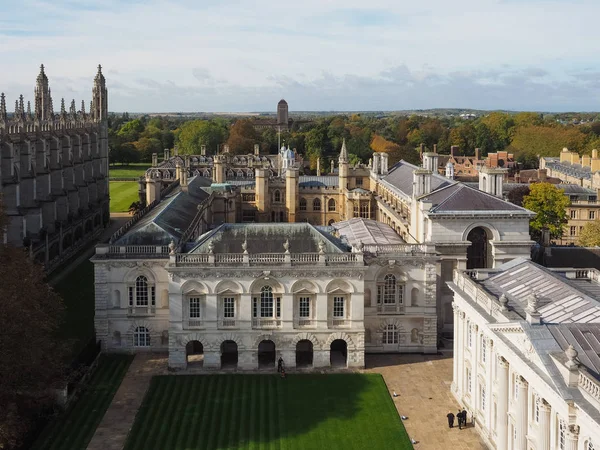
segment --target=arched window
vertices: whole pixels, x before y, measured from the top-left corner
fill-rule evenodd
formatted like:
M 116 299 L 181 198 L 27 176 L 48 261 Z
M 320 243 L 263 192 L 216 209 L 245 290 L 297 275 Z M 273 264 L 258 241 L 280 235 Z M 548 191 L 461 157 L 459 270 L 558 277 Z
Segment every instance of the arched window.
M 150 347 L 150 335 L 149 331 L 146 327 L 140 326 L 135 329 L 134 334 L 134 347 Z
M 145 307 L 153 310 L 155 307 L 155 286 L 149 282 L 147 276 L 141 275 L 135 279 L 135 283 L 129 286 L 129 309 L 138 308 L 143 308 Z
M 321 203 L 320 199 L 317 198 L 313 200 L 313 211 L 321 211 Z
M 274 297 L 272 286 L 262 286 L 260 293 L 260 297 L 253 297 L 253 318 L 274 318 L 279 319 L 281 316 L 281 297 Z
M 306 211 L 307 209 L 307 203 L 305 198 L 300 198 L 299 203 L 299 210 L 302 211 Z
M 398 331 L 396 326 L 392 324 L 388 324 L 385 328 L 384 330 L 383 337 L 383 344 L 398 344 Z
M 336 210 L 336 203 L 334 199 L 332 198 L 333 199 L 329 199 L 328 204 L 328 211 L 331 212 L 335 212 Z
M 417 306 L 418 304 L 419 291 L 418 288 L 414 287 L 416 288 L 412 288 L 411 293 L 411 306 Z
M 281 194 L 279 190 L 275 190 L 274 195 L 274 202 L 281 202 Z

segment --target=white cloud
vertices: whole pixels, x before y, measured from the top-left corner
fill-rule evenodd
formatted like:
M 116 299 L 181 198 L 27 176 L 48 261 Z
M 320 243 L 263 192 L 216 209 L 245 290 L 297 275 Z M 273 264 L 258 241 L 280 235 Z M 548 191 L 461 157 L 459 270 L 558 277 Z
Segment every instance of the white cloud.
M 0 71 L 0 87 L 11 100 L 22 92 L 31 95 L 39 63 L 45 63 L 54 95 L 89 99 L 96 64 L 103 65 L 109 89 L 111 110 L 148 111 L 181 110 L 272 110 L 278 98 L 287 97 L 292 109 L 344 109 L 349 110 L 442 107 L 452 106 L 525 109 L 595 109 L 598 96 L 590 89 L 597 84 L 578 74 L 598 72 L 600 68 L 590 56 L 600 54 L 600 43 L 594 34 L 600 5 L 597 1 L 505 0 L 447 0 L 409 1 L 306 0 L 302 2 L 154 0 L 147 2 L 121 1 L 27 0 L 13 6 L 7 2 L 0 6 L 0 57 L 8 70 Z

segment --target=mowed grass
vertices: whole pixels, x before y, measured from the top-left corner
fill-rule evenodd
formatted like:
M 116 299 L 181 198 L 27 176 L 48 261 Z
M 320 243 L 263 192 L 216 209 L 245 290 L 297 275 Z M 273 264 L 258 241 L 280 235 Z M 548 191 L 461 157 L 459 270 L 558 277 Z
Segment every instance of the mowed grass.
M 148 450 L 243 449 L 258 450 L 285 449 L 370 450 L 409 449 L 413 448 L 381 376 L 376 374 L 297 374 L 292 374 L 283 379 L 275 375 L 234 375 L 160 376 L 154 378 L 125 445 L 125 450 Z
M 85 449 L 91 440 L 96 429 L 102 419 L 112 400 L 133 358 L 131 355 L 104 355 L 100 356 L 99 365 L 90 379 L 81 396 L 60 416 L 49 424 L 33 446 L 32 450 L 62 450 Z
M 109 168 L 109 178 L 119 178 L 138 177 L 143 176 L 146 170 L 150 167 L 150 163 L 135 163 L 128 165 L 111 165 Z
M 110 212 L 128 212 L 132 203 L 139 200 L 138 190 L 139 186 L 137 182 L 133 182 L 109 181 L 110 199 Z

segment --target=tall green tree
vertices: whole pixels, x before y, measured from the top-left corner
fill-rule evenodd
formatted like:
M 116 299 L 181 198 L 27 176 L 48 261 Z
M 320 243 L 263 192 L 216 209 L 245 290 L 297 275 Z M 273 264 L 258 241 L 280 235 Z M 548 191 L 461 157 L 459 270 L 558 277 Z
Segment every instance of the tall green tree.
M 536 217 L 530 221 L 530 232 L 535 239 L 540 240 L 542 229 L 549 229 L 551 239 L 559 239 L 563 234 L 563 229 L 568 220 L 567 217 L 567 208 L 570 202 L 569 198 L 564 193 L 564 191 L 549 183 L 535 183 L 530 186 L 530 193 L 523 198 L 523 207 L 536 213 Z
M 248 154 L 253 153 L 253 148 L 255 143 L 258 143 L 257 136 L 252 120 L 248 119 L 240 119 L 235 122 L 231 128 L 227 143 L 232 154 Z
M 579 246 L 586 247 L 593 247 L 600 246 L 600 219 L 588 222 L 583 228 L 579 236 L 577 243 Z
M 177 145 L 181 154 L 200 154 L 202 144 L 207 146 L 207 154 L 215 154 L 219 145 L 225 144 L 228 134 L 227 124 L 220 120 L 194 120 L 182 124 L 175 132 L 175 145 Z

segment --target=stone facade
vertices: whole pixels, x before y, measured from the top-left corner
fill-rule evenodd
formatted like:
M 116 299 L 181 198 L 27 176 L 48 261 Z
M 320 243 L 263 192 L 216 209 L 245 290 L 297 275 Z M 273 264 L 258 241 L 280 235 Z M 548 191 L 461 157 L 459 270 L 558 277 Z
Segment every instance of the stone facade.
M 490 448 L 523 450 L 578 449 L 587 450 L 597 448 L 600 441 L 600 383 L 597 377 L 600 361 L 598 348 L 593 348 L 600 334 L 597 316 L 600 304 L 593 293 L 599 276 L 595 270 L 562 269 L 551 271 L 520 258 L 497 269 L 479 270 L 469 273 L 457 271 L 449 285 L 454 293 L 454 368 L 452 393 L 473 419 L 480 434 Z
M 0 191 L 9 221 L 3 240 L 13 245 L 29 247 L 31 255 L 50 269 L 70 255 L 109 222 L 107 96 L 106 82 L 99 67 L 93 83 L 92 98 L 89 113 L 83 101 L 78 111 L 73 100 L 68 110 L 63 98 L 59 114 L 54 112 L 48 79 L 42 66 L 36 82 L 33 112 L 29 101 L 25 107 L 23 95 L 16 103 L 14 114 L 8 116 L 4 94 L 0 95 Z

